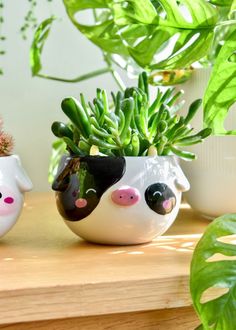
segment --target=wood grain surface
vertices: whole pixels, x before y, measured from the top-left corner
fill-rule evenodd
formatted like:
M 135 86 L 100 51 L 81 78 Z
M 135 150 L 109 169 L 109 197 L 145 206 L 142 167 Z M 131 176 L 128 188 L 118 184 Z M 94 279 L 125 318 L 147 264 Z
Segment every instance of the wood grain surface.
M 108 315 L 85 317 L 56 320 L 43 321 L 39 322 L 21 323 L 10 325 L 0 325 L 0 330 L 66 330 L 64 329 L 73 330 L 123 330 L 172 330 L 170 329 L 179 330 L 193 330 L 200 324 L 192 308 L 188 307 L 183 308 L 173 309 L 168 309 L 156 311 L 150 311 L 135 313 L 112 314 Z
M 31 193 L 27 195 L 23 212 L 17 224 L 0 242 L 0 323 L 3 329 L 6 324 L 52 320 L 67 319 L 82 317 L 97 317 L 117 313 L 130 313 L 191 306 L 191 301 L 188 287 L 190 262 L 194 246 L 208 223 L 184 204 L 181 210 L 177 220 L 168 233 L 148 244 L 132 246 L 106 246 L 91 244 L 80 239 L 69 230 L 59 216 L 55 206 L 53 193 Z M 58 326 L 54 329 L 62 329 Z

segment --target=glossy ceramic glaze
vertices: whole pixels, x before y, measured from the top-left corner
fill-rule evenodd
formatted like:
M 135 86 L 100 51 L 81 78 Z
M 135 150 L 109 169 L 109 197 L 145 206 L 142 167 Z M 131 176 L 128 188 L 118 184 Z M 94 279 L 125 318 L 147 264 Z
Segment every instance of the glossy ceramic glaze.
M 0 237 L 4 235 L 13 227 L 17 220 L 20 214 L 23 205 L 24 197 L 23 193 L 32 189 L 32 184 L 21 165 L 19 157 L 16 155 L 10 155 L 12 156 L 0 157 Z
M 155 237 L 162 234 L 168 229 L 175 219 L 179 209 L 181 198 L 181 192 L 189 189 L 189 184 L 174 157 L 110 157 L 89 156 L 78 158 L 64 157 L 60 165 L 57 176 L 53 184 L 53 189 L 57 191 L 56 196 L 58 209 L 70 229 L 79 236 L 89 241 L 106 244 L 138 244 L 151 241 Z

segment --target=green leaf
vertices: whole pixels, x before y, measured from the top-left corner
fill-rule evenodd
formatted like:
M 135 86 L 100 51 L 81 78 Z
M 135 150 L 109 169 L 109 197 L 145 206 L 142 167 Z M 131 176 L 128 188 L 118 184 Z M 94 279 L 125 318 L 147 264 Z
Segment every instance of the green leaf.
M 34 35 L 32 44 L 30 50 L 30 61 L 31 71 L 33 76 L 37 75 L 40 71 L 42 67 L 41 60 L 41 56 L 43 49 L 45 43 L 49 35 L 53 21 L 55 20 L 55 17 L 50 17 L 42 22 L 38 27 Z
M 231 5 L 233 1 L 234 0 L 211 0 L 210 3 L 212 3 L 212 4 L 224 7 L 227 6 L 231 6 Z
M 228 37 L 220 51 L 211 74 L 210 80 L 205 93 L 204 100 L 204 123 L 206 127 L 212 128 L 212 134 L 229 134 L 236 135 L 236 129 L 232 131 L 227 132 L 224 127 L 224 122 L 228 114 L 230 107 L 235 103 L 236 99 L 236 61 L 235 57 L 236 43 L 236 28 Z
M 66 143 L 61 139 L 54 141 L 52 145 L 52 150 L 51 154 L 49 167 L 48 174 L 48 179 L 49 183 L 52 183 L 54 180 L 56 176 L 59 162 L 60 162 L 62 155 L 65 154 L 66 150 Z
M 187 151 L 184 151 L 174 147 L 175 146 L 170 146 L 170 149 L 173 153 L 174 154 L 179 157 L 183 159 L 190 160 L 194 160 L 196 158 L 195 154 L 192 153 Z
M 231 6 L 229 14 L 229 17 L 233 17 L 233 15 L 236 11 L 236 0 L 233 0 Z
M 66 137 L 71 138 L 69 139 L 73 140 L 73 133 L 70 128 L 65 124 L 57 121 L 52 124 L 51 129 L 54 135 L 59 138 Z
M 120 140 L 121 138 L 122 144 L 124 142 L 127 136 L 133 114 L 134 108 L 134 103 L 133 98 L 127 98 L 129 99 L 124 99 L 121 104 L 121 110 L 123 113 L 125 118 L 125 122 L 124 126 L 120 135 Z
M 80 102 L 76 100 L 76 99 L 72 97 L 68 97 L 63 100 L 61 104 L 61 107 L 63 111 L 77 128 L 82 135 L 87 138 L 89 137 L 92 131 L 91 128 L 91 124 L 88 116 Z
M 113 9 L 115 13 L 115 20 L 117 25 L 126 25 L 131 23 L 135 23 L 152 24 L 155 19 L 157 18 L 157 14 L 155 8 L 150 1 L 145 1 L 147 0 L 142 1 L 130 0 L 123 2 L 125 1 L 121 1 L 117 0 L 119 1 L 114 1 Z
M 236 264 L 235 260 L 236 254 L 236 248 L 235 244 L 226 243 L 219 239 L 223 237 L 236 234 L 236 214 L 228 214 L 214 220 L 207 228 L 203 236 L 197 245 L 194 252 L 191 264 L 190 287 L 194 306 L 203 325 L 203 330 L 236 330 L 236 325 Z M 205 291 L 213 288 L 226 288 L 225 292 L 222 292 L 209 300 L 203 299 Z M 221 256 L 220 260 L 216 261 L 208 259 L 216 255 Z M 235 258 L 229 261 L 229 257 Z
M 194 101 L 190 106 L 186 117 L 184 122 L 186 123 L 184 124 L 188 124 L 192 119 L 195 115 L 197 111 L 201 105 L 202 104 L 202 100 L 200 99 L 198 99 Z
M 82 33 L 91 41 L 103 50 L 110 53 L 124 55 L 128 55 L 128 52 L 122 42 L 120 37 L 117 33 L 117 28 L 114 22 L 112 15 L 112 0 L 82 0 L 78 1 L 72 0 L 63 0 L 69 18 L 76 27 Z M 102 10 L 108 15 L 100 15 L 96 17 L 97 23 L 95 20 L 93 24 L 89 25 L 81 24 L 77 19 L 78 15 L 81 11 L 88 10 L 92 10 L 96 13 L 97 9 Z
M 212 43 L 214 27 L 215 27 L 218 19 L 218 13 L 215 7 L 204 0 L 184 0 L 180 1 L 174 0 L 159 0 L 158 2 L 162 9 L 157 10 L 155 17 L 153 7 L 148 0 L 142 0 L 142 6 L 139 0 L 117 0 L 114 5 L 114 16 L 115 22 L 120 28 L 119 32 L 125 45 L 127 45 L 129 53 L 140 66 L 151 70 L 158 69 L 168 69 L 183 68 L 188 66 L 206 55 Z M 164 60 L 160 56 L 160 52 L 164 53 L 164 49 L 166 51 Z M 147 9 L 150 14 L 150 19 L 147 19 Z M 171 48 L 170 41 L 173 46 Z

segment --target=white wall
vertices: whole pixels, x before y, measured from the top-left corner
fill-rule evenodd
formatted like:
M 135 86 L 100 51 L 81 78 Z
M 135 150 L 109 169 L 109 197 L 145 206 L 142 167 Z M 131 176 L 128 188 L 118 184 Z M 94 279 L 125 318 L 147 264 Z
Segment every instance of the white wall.
M 29 50 L 32 34 L 31 32 L 27 41 L 22 41 L 19 30 L 28 7 L 28 0 L 7 0 L 4 12 L 5 19 L 4 30 L 7 40 L 5 44 L 6 55 L 2 57 L 0 65 L 4 67 L 4 76 L 0 77 L 0 114 L 5 122 L 5 130 L 14 135 L 15 141 L 15 153 L 19 154 L 23 164 L 34 184 L 34 189 L 39 191 L 51 189 L 47 179 L 48 166 L 51 149 L 51 144 L 54 138 L 50 130 L 51 123 L 55 120 L 66 120 L 60 110 L 60 103 L 63 98 L 70 95 L 78 96 L 81 91 L 89 98 L 93 98 L 96 87 L 116 90 L 117 86 L 109 74 L 104 75 L 78 84 L 67 84 L 36 78 L 32 78 L 29 66 Z M 57 17 L 61 17 L 62 21 L 56 22 L 45 48 L 43 60 L 44 66 L 43 72 L 52 75 L 71 78 L 104 66 L 101 54 L 98 48 L 92 44 L 76 30 L 67 17 L 61 0 L 54 0 L 51 7 L 53 12 Z M 41 0 L 37 12 L 39 21 L 50 16 L 50 9 L 46 1 Z

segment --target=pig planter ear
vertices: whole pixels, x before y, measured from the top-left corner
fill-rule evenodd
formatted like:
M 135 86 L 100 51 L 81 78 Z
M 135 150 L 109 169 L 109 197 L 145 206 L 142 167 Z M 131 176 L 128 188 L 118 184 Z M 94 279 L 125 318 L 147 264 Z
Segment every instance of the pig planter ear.
M 0 237 L 6 234 L 13 226 L 16 222 L 20 214 L 23 205 L 24 199 L 23 193 L 32 189 L 32 184 L 30 180 L 22 167 L 18 156 L 14 155 L 0 157 Z

